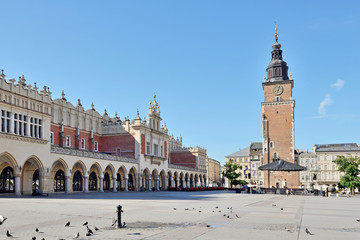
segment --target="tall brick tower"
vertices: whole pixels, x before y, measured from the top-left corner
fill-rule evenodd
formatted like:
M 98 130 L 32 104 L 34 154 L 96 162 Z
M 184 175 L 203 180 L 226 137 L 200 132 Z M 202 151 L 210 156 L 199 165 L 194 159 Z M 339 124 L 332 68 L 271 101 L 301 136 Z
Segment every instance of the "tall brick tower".
M 281 46 L 278 42 L 278 34 L 276 27 L 275 39 L 276 43 L 272 46 L 273 50 L 271 53 L 272 58 L 267 68 L 267 77 L 262 84 L 264 92 L 264 102 L 261 102 L 263 119 L 263 165 L 280 160 L 280 159 L 291 163 L 295 163 L 294 152 L 294 112 L 295 102 L 292 97 L 293 80 L 288 78 L 288 68 L 287 63 L 283 60 Z M 296 188 L 300 185 L 298 172 L 264 171 L 264 177 L 265 187 L 290 187 Z

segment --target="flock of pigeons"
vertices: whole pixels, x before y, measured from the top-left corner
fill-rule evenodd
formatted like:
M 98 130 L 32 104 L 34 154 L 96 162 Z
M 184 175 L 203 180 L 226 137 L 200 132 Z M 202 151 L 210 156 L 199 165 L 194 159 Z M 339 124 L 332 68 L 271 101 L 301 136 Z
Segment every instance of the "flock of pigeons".
M 90 236 L 94 235 L 94 234 L 93 230 L 89 227 L 88 222 L 87 220 L 84 224 L 82 225 L 86 227 L 87 231 L 85 235 L 89 237 Z M 2 225 L 7 219 L 7 218 L 0 215 L 0 225 Z M 10 230 L 7 230 L 6 235 L 8 238 L 12 238 L 14 236 L 8 231 Z M 110 226 L 114 227 L 116 225 L 117 221 L 114 217 L 112 220 L 112 225 Z M 80 232 L 78 232 L 74 237 L 74 239 L 78 239 L 80 236 Z M 65 225 L 65 227 L 70 227 L 70 221 L 68 221 Z M 37 233 L 42 233 L 44 232 L 40 232 L 38 228 L 36 228 L 35 231 Z M 96 231 L 100 231 L 100 229 L 95 226 L 94 229 Z M 125 221 L 124 223 L 123 221 L 122 227 L 125 227 L 126 225 Z M 34 237 L 33 235 L 32 240 L 36 240 L 37 239 L 35 235 Z M 43 240 L 45 240 L 45 238 L 40 239 Z M 59 239 L 62 240 L 64 239 Z

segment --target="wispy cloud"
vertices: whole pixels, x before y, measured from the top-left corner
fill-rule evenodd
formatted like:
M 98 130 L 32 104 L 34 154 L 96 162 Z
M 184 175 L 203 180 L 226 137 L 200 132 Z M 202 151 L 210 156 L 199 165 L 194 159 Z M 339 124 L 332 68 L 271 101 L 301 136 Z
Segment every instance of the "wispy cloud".
M 345 83 L 345 81 L 341 79 L 338 79 L 336 82 L 336 83 L 331 84 L 331 88 L 332 87 L 338 90 L 342 89 Z
M 322 117 L 326 115 L 326 108 L 334 103 L 335 102 L 331 99 L 331 95 L 330 94 L 326 94 L 326 95 L 323 101 L 321 101 L 319 106 L 318 111 L 320 115 L 321 117 L 322 115 Z

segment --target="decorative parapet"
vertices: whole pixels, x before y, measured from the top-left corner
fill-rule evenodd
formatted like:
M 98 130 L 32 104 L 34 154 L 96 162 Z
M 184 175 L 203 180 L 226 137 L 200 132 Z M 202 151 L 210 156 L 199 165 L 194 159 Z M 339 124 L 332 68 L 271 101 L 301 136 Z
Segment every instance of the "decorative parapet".
M 40 139 L 26 136 L 21 136 L 9 133 L 0 133 L 0 138 L 10 139 L 19 141 L 35 143 L 43 144 L 47 144 L 48 142 L 48 141 L 44 139 Z
M 86 157 L 100 159 L 117 161 L 124 162 L 135 163 L 139 163 L 138 159 L 129 158 L 113 155 L 106 154 L 104 153 L 94 152 L 83 150 L 67 148 L 56 146 L 51 146 L 51 153 L 61 154 L 82 157 Z
M 173 164 L 168 164 L 168 168 L 178 169 L 182 170 L 191 171 L 203 172 L 205 173 L 207 172 L 206 169 L 202 169 L 194 168 L 187 167 Z
M 17 84 L 15 79 L 10 79 L 7 81 L 5 80 L 5 76 L 2 71 L 0 75 L 0 88 L 4 90 L 24 96 L 30 98 L 46 103 L 50 104 L 51 100 L 51 92 L 50 92 L 48 87 L 44 86 L 42 90 L 38 91 L 38 89 L 35 82 L 33 86 L 25 83 L 26 81 L 24 77 L 25 76 L 19 77 Z

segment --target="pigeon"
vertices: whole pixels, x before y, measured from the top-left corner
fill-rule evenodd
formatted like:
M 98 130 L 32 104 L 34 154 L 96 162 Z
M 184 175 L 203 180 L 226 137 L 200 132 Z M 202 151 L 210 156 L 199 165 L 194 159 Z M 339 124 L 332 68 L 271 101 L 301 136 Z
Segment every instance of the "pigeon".
M 306 228 L 305 227 L 305 232 L 309 235 L 315 235 L 313 234 Z
M 87 225 L 87 229 L 88 233 L 93 234 L 93 232 Z
M 272 207 L 276 207 L 276 204 L 272 204 Z
M 214 213 L 216 211 L 213 210 L 212 212 Z
M 238 218 L 240 217 L 236 214 L 234 215 Z
M 8 237 L 14 237 L 9 233 L 8 229 L 6 235 Z
M 87 234 L 86 232 L 86 236 L 91 236 L 92 234 L 88 232 Z
M 173 210 L 176 210 L 176 208 L 173 208 Z
M 222 215 L 225 217 L 226 217 L 226 214 Z
M 221 212 L 221 210 L 218 211 Z
M 40 239 L 43 240 L 45 240 L 45 238 Z
M 33 238 L 32 236 L 32 240 L 36 240 L 36 239 L 35 235 Z
M 7 218 L 0 215 L 0 225 L 2 225 Z
M 229 208 L 232 209 L 232 207 Z
M 227 218 L 229 218 L 229 215 L 227 215 Z
M 83 225 L 83 226 L 87 226 L 88 224 L 87 220 Z
M 99 227 L 98 229 L 95 225 L 95 231 L 99 231 Z
M 70 225 L 70 221 L 68 221 L 65 225 L 65 227 L 69 227 Z
M 283 208 L 280 209 L 283 210 Z
M 211 225 L 207 224 L 206 227 L 211 227 Z
M 218 208 L 218 206 L 214 207 L 217 208 Z
M 189 210 L 189 208 L 185 208 L 185 210 Z
M 229 209 L 229 207 L 226 208 Z
M 126 227 L 126 224 L 124 220 L 123 225 L 123 227 Z
M 357 222 L 360 222 L 360 219 L 356 219 Z
M 200 209 L 199 212 L 200 213 L 201 213 Z
M 79 232 L 75 235 L 75 237 L 73 238 L 78 239 L 80 235 Z
M 39 229 L 37 228 L 34 230 L 37 232 L 39 232 Z

